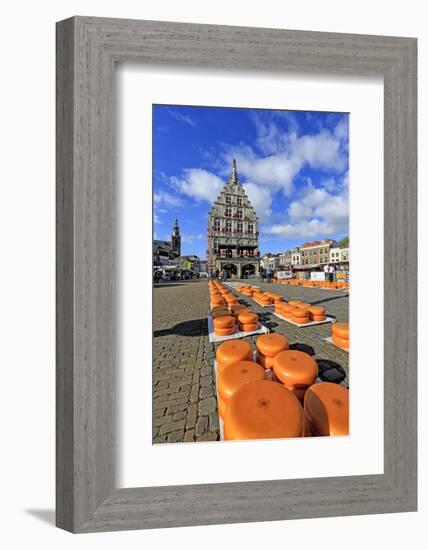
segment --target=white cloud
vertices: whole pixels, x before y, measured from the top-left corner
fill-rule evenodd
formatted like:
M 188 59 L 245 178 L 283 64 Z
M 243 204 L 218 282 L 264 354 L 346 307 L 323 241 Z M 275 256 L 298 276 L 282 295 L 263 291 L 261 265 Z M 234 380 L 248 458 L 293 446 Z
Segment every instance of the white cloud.
M 349 121 L 348 117 L 342 117 L 339 121 L 334 130 L 334 134 L 337 138 L 341 140 L 348 141 L 349 137 Z
M 272 195 L 266 187 L 259 186 L 253 183 L 249 182 L 243 185 L 245 191 L 247 195 L 259 218 L 260 222 L 268 221 L 272 213 L 271 204 L 272 206 Z
M 269 234 L 281 236 L 285 238 L 299 238 L 304 239 L 322 237 L 328 237 L 340 233 L 348 231 L 349 215 L 349 201 L 347 189 L 342 185 L 340 194 L 334 194 L 330 192 L 325 188 L 315 188 L 312 184 L 308 184 L 302 196 L 290 204 L 287 212 L 287 216 L 284 222 L 265 227 L 264 231 Z
M 295 132 L 288 133 L 281 131 L 274 121 L 262 125 L 258 120 L 256 124 L 258 146 L 266 153 L 262 156 L 256 154 L 254 150 L 246 144 L 228 148 L 224 155 L 225 166 L 224 171 L 229 170 L 233 158 L 237 160 L 238 173 L 248 180 L 258 185 L 266 186 L 275 191 L 281 190 L 286 197 L 293 194 L 295 177 L 306 167 L 340 173 L 347 167 L 347 155 L 343 152 L 341 139 L 328 130 L 321 130 L 318 134 L 298 136 Z
M 181 236 L 181 240 L 183 243 L 187 243 L 189 244 L 193 243 L 194 240 L 200 240 L 203 238 L 203 234 L 194 235 L 182 234 Z
M 182 198 L 176 195 L 163 191 L 158 192 L 154 194 L 154 201 L 155 205 L 162 205 L 166 207 L 178 207 L 184 205 Z
M 172 177 L 170 180 L 171 184 L 182 193 L 198 201 L 204 200 L 210 203 L 214 202 L 218 196 L 225 183 L 221 178 L 210 172 L 202 169 L 193 168 L 185 170 L 183 178 Z
M 193 119 L 189 116 L 182 113 L 174 109 L 169 109 L 168 111 L 171 116 L 175 119 L 180 122 L 183 122 L 195 128 L 196 124 Z
M 169 208 L 176 208 L 182 206 L 184 203 L 182 199 L 178 196 L 164 191 L 157 192 L 159 193 L 154 193 L 153 199 L 154 203 L 154 207 L 153 220 L 154 224 L 162 224 L 161 220 L 158 214 L 166 213 Z

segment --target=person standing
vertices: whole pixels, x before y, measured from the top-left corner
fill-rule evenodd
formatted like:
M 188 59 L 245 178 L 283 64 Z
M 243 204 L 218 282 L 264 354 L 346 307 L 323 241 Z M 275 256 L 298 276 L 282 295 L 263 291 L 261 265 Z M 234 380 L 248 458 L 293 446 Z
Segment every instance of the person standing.
M 333 265 L 331 265 L 329 269 L 330 278 L 330 282 L 333 282 L 334 280 L 335 269 Z
M 323 269 L 325 276 L 325 280 L 328 281 L 330 280 L 329 267 L 331 267 L 327 264 L 326 264 Z

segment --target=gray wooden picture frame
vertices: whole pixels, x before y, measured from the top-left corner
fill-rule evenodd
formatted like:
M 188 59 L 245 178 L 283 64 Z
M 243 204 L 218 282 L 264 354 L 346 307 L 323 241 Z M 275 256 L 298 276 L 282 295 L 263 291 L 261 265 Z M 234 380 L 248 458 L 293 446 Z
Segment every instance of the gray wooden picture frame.
M 74 532 L 151 528 L 410 511 L 417 509 L 417 323 L 417 239 L 417 188 L 417 43 L 415 38 L 358 35 L 82 17 L 74 17 L 57 23 L 57 371 L 56 520 L 59 527 Z M 114 408 L 115 388 L 115 222 L 114 141 L 114 69 L 117 62 L 128 62 L 260 71 L 381 75 L 384 80 L 384 338 L 384 474 L 378 475 L 118 489 L 114 484 L 115 452 Z

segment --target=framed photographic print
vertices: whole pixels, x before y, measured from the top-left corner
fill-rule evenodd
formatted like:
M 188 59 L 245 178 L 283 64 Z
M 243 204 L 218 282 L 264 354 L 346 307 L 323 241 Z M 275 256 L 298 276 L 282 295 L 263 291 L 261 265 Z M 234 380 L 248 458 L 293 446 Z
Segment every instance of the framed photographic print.
M 84 532 L 406 511 L 416 510 L 416 40 L 411 38 L 353 35 L 174 23 L 75 17 L 57 24 L 57 526 L 75 532 Z

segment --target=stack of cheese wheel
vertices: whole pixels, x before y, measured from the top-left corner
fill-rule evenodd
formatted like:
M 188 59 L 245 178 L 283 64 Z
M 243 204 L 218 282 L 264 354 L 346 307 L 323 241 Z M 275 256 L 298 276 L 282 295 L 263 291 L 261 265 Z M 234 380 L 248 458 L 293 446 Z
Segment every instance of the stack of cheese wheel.
M 308 311 L 309 311 L 309 316 L 311 321 L 321 321 L 325 320 L 325 308 L 320 306 L 311 306 Z
M 307 431 L 310 435 L 319 436 L 336 436 L 349 434 L 349 391 L 341 385 L 328 382 L 323 382 L 313 385 L 307 390 L 304 400 L 304 409 Z
M 291 306 L 297 306 L 303 303 L 301 300 L 289 300 L 288 303 Z
M 310 322 L 309 314 L 309 310 L 310 304 L 299 303 L 296 307 L 293 308 L 292 313 L 292 321 L 298 324 L 305 324 Z
M 273 299 L 270 296 L 265 293 L 262 293 L 257 296 L 257 300 L 263 305 L 269 305 L 273 303 Z
M 285 307 L 290 308 L 290 307 L 286 302 L 282 301 L 279 301 L 275 302 L 275 313 L 280 314 L 278 315 L 283 315 L 283 311 Z
M 248 360 L 252 360 L 252 352 L 251 345 L 246 341 L 237 339 L 233 339 L 222 343 L 217 349 L 216 353 L 217 367 L 218 375 L 228 366 L 239 361 Z
M 303 399 L 306 391 L 315 381 L 318 375 L 318 366 L 315 360 L 309 354 L 296 350 L 286 350 L 277 354 L 273 362 L 273 368 L 276 378 L 288 389 L 294 393 L 299 400 L 303 403 Z
M 230 315 L 229 311 L 226 307 L 220 306 L 222 307 L 216 307 L 212 310 L 211 315 L 213 319 L 218 318 L 216 317 L 221 317 Z
M 277 305 L 276 304 L 275 311 L 280 315 L 285 318 L 290 319 L 292 318 L 292 315 L 295 308 L 289 304 L 288 304 L 284 302 Z
M 224 297 L 226 301 L 229 306 L 234 304 L 238 303 L 238 298 L 234 295 L 231 293 L 229 293 L 224 296 Z
M 275 304 L 281 303 L 283 299 L 282 300 L 282 296 L 279 295 L 274 293 L 271 293 L 270 297 L 272 298 Z
M 241 331 L 256 331 L 258 328 L 258 315 L 250 311 L 239 311 L 238 314 L 239 327 Z
M 349 351 L 349 323 L 343 323 L 339 322 L 332 325 L 332 337 L 333 341 L 337 346 L 341 348 Z
M 238 304 L 233 304 L 230 306 L 230 310 L 232 314 L 236 316 L 241 312 L 248 311 L 248 308 L 245 306 L 241 304 L 237 303 Z
M 297 398 L 281 384 L 265 380 L 259 380 L 244 384 L 232 394 L 228 402 L 224 417 L 224 435 L 226 440 L 243 440 L 303 437 L 305 432 L 305 427 L 303 410 Z
M 239 361 L 228 366 L 219 373 L 217 378 L 218 398 L 218 412 L 220 417 L 224 419 L 224 415 L 228 401 L 235 391 L 241 386 L 246 383 L 259 380 L 263 380 L 265 372 L 263 368 L 254 361 L 244 360 L 246 361 Z
M 224 305 L 225 303 L 225 302 L 222 296 L 218 294 L 212 294 L 211 297 L 210 302 L 211 308 L 213 308 Z
M 225 316 L 220 316 L 213 318 L 214 332 L 217 336 L 226 336 L 234 334 L 236 328 L 235 323 L 235 318 L 231 315 L 227 315 Z
M 289 348 L 289 343 L 287 338 L 283 335 L 278 333 L 272 332 L 273 333 L 264 334 L 258 337 L 256 341 L 256 347 L 257 351 L 256 360 L 260 365 L 266 369 L 273 369 L 273 361 L 277 354 Z

